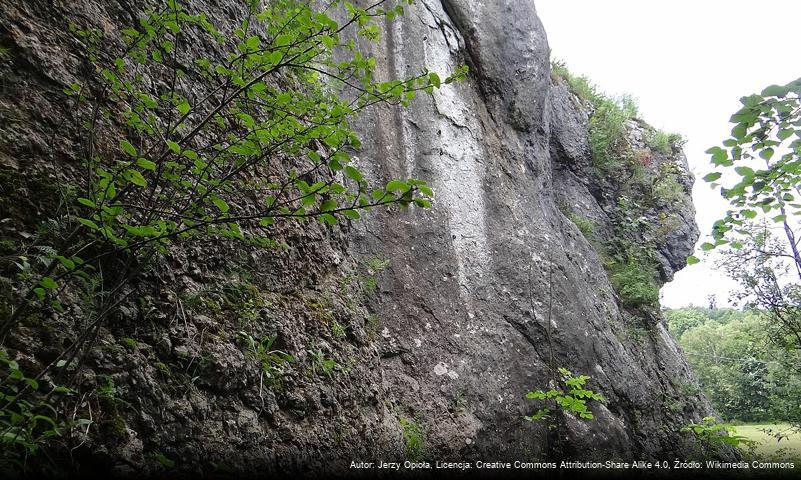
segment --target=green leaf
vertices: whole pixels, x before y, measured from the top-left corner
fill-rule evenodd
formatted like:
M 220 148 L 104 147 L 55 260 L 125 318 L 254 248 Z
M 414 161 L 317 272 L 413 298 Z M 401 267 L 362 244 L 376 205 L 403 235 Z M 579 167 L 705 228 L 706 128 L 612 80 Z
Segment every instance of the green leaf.
M 728 155 L 726 151 L 717 147 L 715 148 L 719 148 L 712 155 L 711 162 L 715 165 L 725 165 L 728 161 Z
M 333 38 L 327 35 L 321 37 L 321 40 L 325 47 L 330 50 L 334 48 L 335 42 Z
M 228 204 L 222 199 L 218 197 L 212 199 L 212 203 L 223 213 L 227 213 L 228 212 L 230 208 Z
M 735 171 L 740 175 L 744 177 L 753 177 L 754 175 L 754 170 L 748 167 L 744 166 L 740 166 L 735 168 Z
M 386 188 L 386 192 L 392 192 L 400 190 L 405 191 L 409 189 L 409 186 L 405 182 L 398 180 L 394 180 L 387 183 Z
M 703 177 L 703 180 L 707 182 L 712 182 L 718 179 L 722 176 L 722 172 L 712 172 Z
M 76 217 L 76 220 L 80 223 L 86 226 L 95 231 L 99 230 L 99 226 L 93 221 L 89 219 L 82 218 Z
M 715 245 L 711 243 L 707 242 L 706 242 L 701 245 L 701 249 L 704 251 L 709 251 L 715 248 Z
M 273 51 L 269 56 L 269 60 L 272 65 L 278 65 L 281 61 L 283 59 L 283 55 L 282 52 L 278 51 Z
M 733 137 L 739 141 L 743 140 L 745 138 L 747 131 L 746 125 L 742 123 L 738 124 L 733 128 L 731 132 Z
M 248 38 L 245 43 L 247 48 L 250 50 L 257 50 L 260 44 L 260 39 L 259 37 L 254 35 Z
M 144 187 L 147 186 L 147 181 L 139 171 L 132 169 L 126 170 L 126 177 L 129 182 L 140 187 Z
M 126 153 L 132 157 L 136 157 L 137 155 L 137 151 L 135 147 L 130 143 L 127 141 L 124 140 L 120 141 L 120 146 L 123 150 Z
M 167 139 L 166 143 L 168 147 L 171 151 L 175 153 L 179 153 L 181 152 L 181 148 L 179 144 L 173 141 Z
M 156 172 L 156 164 L 153 162 L 144 158 L 139 158 L 136 163 L 137 165 L 146 170 L 152 171 Z
M 352 166 L 348 165 L 344 169 L 346 175 L 350 178 L 357 182 L 361 182 L 363 180 L 363 176 L 361 172 L 359 170 Z
M 58 284 L 50 277 L 44 277 L 39 281 L 40 285 L 46 289 L 51 290 L 57 289 L 58 288 Z
M 437 73 L 433 72 L 429 72 L 429 81 L 434 87 L 439 88 L 441 84 L 441 82 L 440 78 Z
M 165 467 L 170 468 L 174 467 L 175 466 L 175 462 L 164 455 L 160 453 L 159 453 L 155 455 L 155 459 L 161 464 Z
M 186 115 L 191 109 L 191 107 L 187 100 L 183 100 L 182 102 L 177 105 L 177 109 L 181 115 Z
M 329 199 L 321 203 L 320 207 L 319 208 L 320 211 L 325 212 L 333 210 L 337 208 L 337 203 L 335 200 Z
M 761 96 L 771 96 L 784 97 L 787 93 L 787 88 L 777 85 L 770 85 L 761 92 Z
M 56 311 L 59 313 L 63 313 L 65 312 L 64 307 L 58 300 L 52 300 L 54 301 L 50 302 L 50 306 L 54 308 L 52 309 Z
M 291 36 L 285 34 L 283 35 L 279 35 L 279 36 L 275 38 L 274 42 L 273 42 L 275 46 L 280 47 L 286 46 L 290 44 L 292 40 Z
M 63 266 L 69 270 L 71 270 L 75 268 L 75 263 L 73 260 L 60 255 L 55 257 L 63 265 Z
M 198 170 L 202 170 L 206 169 L 207 166 L 208 168 L 208 163 L 207 163 L 202 160 L 198 158 L 194 160 L 193 164 Z
M 352 209 L 347 209 L 349 210 L 342 210 L 341 214 L 353 220 L 356 220 L 360 219 L 360 215 L 357 211 Z
M 696 257 L 697 256 L 691 255 L 686 258 L 687 265 L 692 265 L 697 264 L 701 261 Z
M 45 289 L 40 287 L 38 287 L 33 289 L 34 292 L 39 300 L 44 300 L 46 293 Z
M 86 198 L 78 198 L 78 203 L 79 203 L 86 206 L 90 208 L 97 208 L 97 205 L 92 201 Z
M 334 171 L 338 171 L 343 169 L 342 165 L 337 158 L 331 158 L 328 163 L 330 169 Z
M 335 216 L 327 213 L 320 215 L 320 219 L 322 222 L 332 226 L 336 224 L 337 220 Z
M 31 418 L 34 422 L 34 424 L 38 421 L 42 421 L 51 425 L 52 429 L 57 430 L 57 426 L 55 422 L 52 418 L 42 415 L 35 415 Z M 37 382 L 37 386 L 38 388 L 38 384 Z

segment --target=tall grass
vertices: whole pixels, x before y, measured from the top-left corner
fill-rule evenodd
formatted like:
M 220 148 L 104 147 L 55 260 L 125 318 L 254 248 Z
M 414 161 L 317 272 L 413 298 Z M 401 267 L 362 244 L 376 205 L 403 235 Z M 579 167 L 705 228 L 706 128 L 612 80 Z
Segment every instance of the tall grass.
M 613 97 L 605 94 L 585 76 L 577 76 L 571 73 L 563 62 L 554 60 L 551 64 L 551 75 L 556 80 L 562 79 L 578 98 L 591 104 L 593 111 L 590 118 L 589 141 L 592 154 L 593 165 L 601 171 L 608 172 L 632 162 L 632 153 L 627 140 L 626 122 L 638 117 L 638 108 L 635 100 L 629 95 Z M 656 129 L 649 129 L 645 141 L 651 149 L 666 154 L 672 153 L 674 145 L 681 146 L 684 141 L 679 134 L 666 132 Z

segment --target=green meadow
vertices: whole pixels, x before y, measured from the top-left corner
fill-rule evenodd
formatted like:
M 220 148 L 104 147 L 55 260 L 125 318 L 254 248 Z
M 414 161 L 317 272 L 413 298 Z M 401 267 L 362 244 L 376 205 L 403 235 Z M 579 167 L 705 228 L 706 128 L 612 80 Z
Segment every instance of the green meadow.
M 779 460 L 801 460 L 801 433 L 797 432 L 793 433 L 789 424 L 783 423 L 776 424 L 748 424 L 736 426 L 737 434 L 747 437 L 756 442 L 756 452 L 768 458 Z M 778 440 L 772 433 L 784 432 L 788 437 Z

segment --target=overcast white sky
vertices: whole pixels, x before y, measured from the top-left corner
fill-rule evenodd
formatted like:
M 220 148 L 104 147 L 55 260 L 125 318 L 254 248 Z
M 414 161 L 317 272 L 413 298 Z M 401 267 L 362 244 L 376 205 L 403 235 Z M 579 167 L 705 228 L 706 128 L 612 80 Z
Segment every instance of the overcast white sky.
M 710 171 L 706 149 L 722 142 L 730 132 L 729 118 L 739 107 L 739 97 L 760 91 L 770 84 L 785 84 L 801 76 L 801 56 L 798 52 L 801 14 L 801 0 L 684 0 L 662 1 L 625 0 L 536 0 L 536 7 L 547 33 L 553 57 L 564 61 L 573 73 L 587 75 L 604 91 L 611 94 L 629 93 L 638 99 L 642 118 L 656 127 L 681 133 L 689 140 L 685 149 L 691 169 L 698 179 L 693 193 L 703 242 L 713 223 L 726 210 L 726 203 L 700 178 Z M 707 305 L 707 295 L 716 294 L 719 306 L 725 304 L 733 284 L 712 268 L 710 258 L 677 273 L 675 280 L 663 288 L 662 306 L 674 308 L 691 304 Z

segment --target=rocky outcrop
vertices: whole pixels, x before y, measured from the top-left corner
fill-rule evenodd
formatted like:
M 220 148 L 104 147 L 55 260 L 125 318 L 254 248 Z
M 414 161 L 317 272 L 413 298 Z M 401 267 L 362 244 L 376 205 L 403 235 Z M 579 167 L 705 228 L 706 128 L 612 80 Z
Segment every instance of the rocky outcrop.
M 373 52 L 385 78 L 409 76 L 425 68 L 444 72 L 466 62 L 472 69 L 468 81 L 447 85 L 403 110 L 380 107 L 359 119 L 364 144 L 359 163 L 376 180 L 416 177 L 428 180 L 437 194 L 434 208 L 372 213 L 362 222 L 335 228 L 306 224 L 279 232 L 290 249 L 281 253 L 225 244 L 206 244 L 170 251 L 163 266 L 138 287 L 139 302 L 98 332 L 97 344 L 77 378 L 82 388 L 105 393 L 89 397 L 97 430 L 73 449 L 75 466 L 126 473 L 174 468 L 194 472 L 346 469 L 351 460 L 399 459 L 407 455 L 410 434 L 422 442 L 422 456 L 432 459 L 659 458 L 683 457 L 693 446 L 677 430 L 709 413 L 707 401 L 690 391 L 694 381 L 680 351 L 656 312 L 627 307 L 610 283 L 599 243 L 619 235 L 621 179 L 607 178 L 593 167 L 588 142 L 590 108 L 550 73 L 547 41 L 532 1 L 417 0 L 399 21 L 388 24 Z M 3 44 L 0 163 L 3 169 L 4 238 L 19 238 L 35 227 L 36 201 L 25 195 L 76 175 L 72 129 L 58 123 L 65 107 L 60 95 L 78 64 L 66 32 L 68 20 L 96 25 L 112 35 L 119 26 L 132 22 L 135 9 L 122 0 L 2 2 L 0 33 Z M 629 144 L 648 154 L 648 173 L 670 164 L 680 185 L 675 201 L 637 210 L 647 223 L 665 223 L 659 233 L 633 232 L 629 240 L 653 251 L 663 282 L 682 266 L 697 236 L 689 194 L 692 181 L 680 150 L 665 154 L 652 151 L 643 140 L 645 125 L 631 122 Z M 589 387 L 605 396 L 605 403 L 592 402 L 592 422 L 560 414 L 558 434 L 549 434 L 545 424 L 522 420 L 537 408 L 525 392 L 550 385 L 556 367 L 591 376 Z M 52 347 L 66 342 L 77 327 L 67 319 L 29 319 L 6 343 L 32 370 L 53 358 Z M 293 363 L 255 358 L 242 348 L 243 337 L 278 339 L 267 349 L 292 355 Z M 226 1 L 187 2 L 224 24 L 230 13 Z M 592 220 L 596 238 L 587 238 L 568 217 L 572 214 Z M 279 384 L 265 381 L 260 361 L 283 369 Z M 77 396 L 76 410 L 88 401 Z
M 413 211 L 372 217 L 359 229 L 361 254 L 383 253 L 391 263 L 382 279 L 380 296 L 370 306 L 382 317 L 382 367 L 394 402 L 420 418 L 435 457 L 478 458 L 491 453 L 507 458 L 548 455 L 545 428 L 520 420 L 536 408 L 523 394 L 549 384 L 549 365 L 591 375 L 593 384 L 609 401 L 597 407 L 594 422 L 566 420 L 565 454 L 589 457 L 598 452 L 623 458 L 633 454 L 659 457 L 678 455 L 689 446 L 675 433 L 684 424 L 709 412 L 707 404 L 699 398 L 687 399 L 681 388 L 693 383 L 689 369 L 661 320 L 643 320 L 620 305 L 597 250 L 565 215 L 571 211 L 593 220 L 600 237 L 615 235 L 611 217 L 616 214 L 616 180 L 604 178 L 592 169 L 588 139 L 589 108 L 549 75 L 548 44 L 531 2 L 505 2 L 491 5 L 468 1 L 421 2 L 401 25 L 386 32 L 386 50 L 375 53 L 386 60 L 386 75 L 407 75 L 422 68 L 451 69 L 465 60 L 475 74 L 470 81 L 436 91 L 431 102 L 418 102 L 405 112 L 383 111 L 363 122 L 370 150 L 362 158 L 382 160 L 376 171 L 393 176 L 408 175 L 428 179 L 437 193 L 435 208 L 429 212 Z M 680 221 L 654 244 L 665 281 L 683 264 L 697 236 L 689 194 L 691 182 L 682 153 L 663 155 L 647 150 L 654 158 L 650 170 L 668 161 L 681 170 L 682 193 L 676 214 Z M 633 148 L 647 149 L 638 123 L 629 126 Z M 655 221 L 661 212 L 644 212 Z

